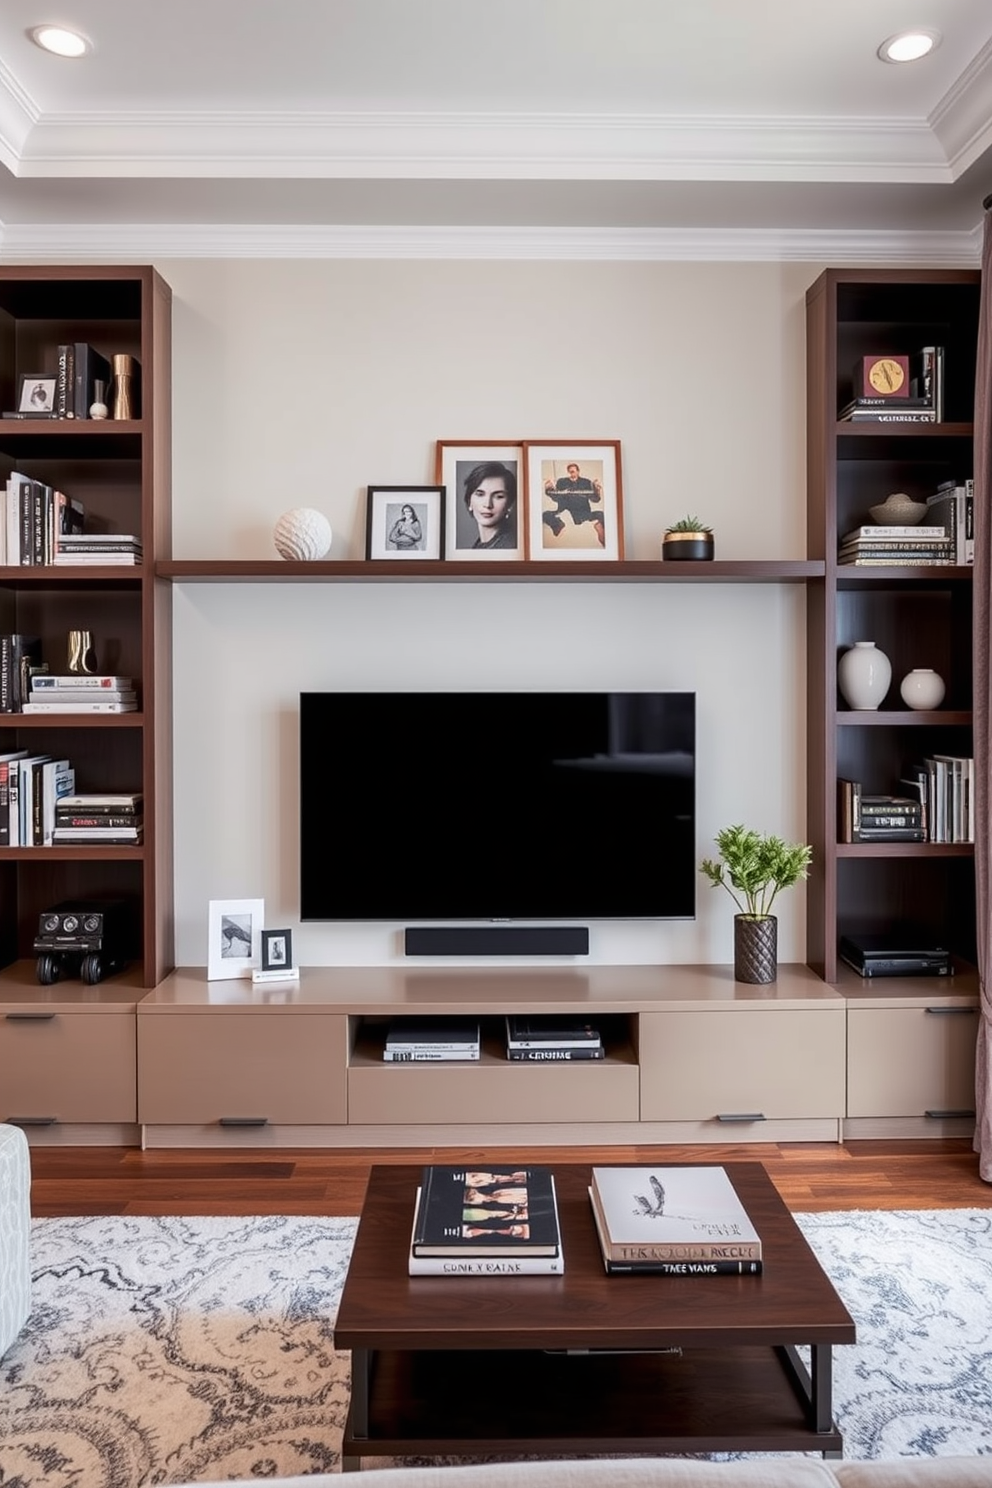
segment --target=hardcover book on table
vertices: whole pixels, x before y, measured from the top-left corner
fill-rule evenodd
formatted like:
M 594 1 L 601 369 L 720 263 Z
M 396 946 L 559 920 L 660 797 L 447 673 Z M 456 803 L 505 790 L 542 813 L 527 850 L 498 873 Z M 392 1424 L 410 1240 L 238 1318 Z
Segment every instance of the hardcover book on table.
M 413 1256 L 462 1257 L 556 1256 L 561 1252 L 560 1233 L 553 1177 L 548 1167 L 521 1167 L 492 1165 L 481 1168 L 432 1164 L 423 1169 L 420 1196 L 415 1218 L 411 1252 Z
M 506 1016 L 507 1049 L 526 1049 L 552 1046 L 556 1048 L 581 1047 L 600 1044 L 600 1033 L 596 1027 L 581 1019 L 554 1017 L 539 1017 Z
M 481 1256 L 474 1253 L 454 1256 L 414 1255 L 412 1239 L 408 1260 L 408 1273 L 413 1276 L 486 1277 L 529 1276 L 536 1275 L 546 1276 L 563 1274 L 565 1267 L 561 1246 L 555 1255 L 511 1254 L 504 1253 L 498 1256 Z M 414 1222 L 415 1228 L 423 1190 L 418 1186 Z
M 594 1166 L 590 1196 L 604 1248 L 604 1258 L 610 1262 L 636 1262 L 761 1261 L 762 1243 L 724 1167 L 716 1165 L 652 1166 Z

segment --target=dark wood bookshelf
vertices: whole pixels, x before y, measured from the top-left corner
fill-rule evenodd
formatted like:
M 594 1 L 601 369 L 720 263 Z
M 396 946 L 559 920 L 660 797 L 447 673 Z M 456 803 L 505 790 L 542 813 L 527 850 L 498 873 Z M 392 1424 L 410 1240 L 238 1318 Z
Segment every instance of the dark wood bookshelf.
M 87 529 L 138 533 L 146 556 L 143 565 L 0 566 L 0 632 L 40 635 L 43 659 L 54 673 L 66 671 L 66 631 L 80 627 L 93 631 L 98 656 L 107 671 L 135 676 L 143 710 L 124 714 L 0 714 L 0 752 L 27 748 L 71 761 L 79 793 L 141 789 L 144 795 L 144 845 L 85 844 L 0 848 L 0 968 L 31 960 L 40 912 L 61 900 L 115 898 L 126 904 L 127 945 L 123 947 L 139 985 L 154 988 L 173 965 L 171 585 L 155 578 L 154 558 L 171 552 L 171 289 L 151 266 L 0 266 L 0 411 L 14 408 L 19 376 L 27 369 L 57 369 L 59 344 L 85 341 L 106 356 L 128 353 L 140 364 L 140 416 L 126 421 L 78 419 L 0 419 L 0 490 L 15 470 L 64 492 L 83 503 Z M 89 994 L 99 1004 L 102 990 Z
M 961 485 L 973 474 L 973 421 L 980 273 L 970 269 L 842 269 L 825 270 L 807 293 L 807 553 L 825 561 L 824 581 L 807 585 L 807 780 L 808 840 L 815 851 L 807 896 L 807 963 L 830 984 L 843 974 L 838 955 L 839 937 L 857 932 L 884 934 L 908 925 L 941 941 L 965 965 L 975 962 L 974 847 L 969 843 L 838 843 L 837 778 L 858 779 L 867 793 L 896 793 L 907 766 L 935 753 L 972 756 L 972 567 L 960 565 L 839 566 L 836 556 L 842 535 L 871 520 L 870 509 L 898 490 L 923 501 L 945 480 Z M 839 421 L 836 415 L 852 395 L 852 371 L 859 357 L 885 351 L 911 355 L 928 345 L 945 347 L 944 417 L 941 422 L 913 424 Z M 851 711 L 838 693 L 838 658 L 857 640 L 873 640 L 892 662 L 891 690 L 878 711 Z M 947 685 L 942 708 L 916 712 L 901 705 L 899 682 L 913 667 L 933 667 Z

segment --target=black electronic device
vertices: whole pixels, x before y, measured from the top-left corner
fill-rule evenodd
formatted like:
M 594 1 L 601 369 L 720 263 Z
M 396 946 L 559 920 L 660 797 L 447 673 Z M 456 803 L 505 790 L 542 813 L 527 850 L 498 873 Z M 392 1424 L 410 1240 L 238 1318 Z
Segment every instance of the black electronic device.
M 55 983 L 64 975 L 78 975 L 87 985 L 93 985 L 123 969 L 127 963 L 122 953 L 125 942 L 125 906 L 118 900 L 65 900 L 41 913 L 33 947 L 38 956 L 37 979 L 43 986 Z
M 913 975 L 948 976 L 953 974 L 953 967 L 949 951 L 938 943 L 921 937 L 905 938 L 881 935 L 842 936 L 839 943 L 840 957 L 864 978 Z
M 474 922 L 495 932 L 496 954 L 520 954 L 520 943 L 506 929 L 521 921 L 568 928 L 594 920 L 691 919 L 695 913 L 698 874 L 695 825 L 695 694 L 688 692 L 306 692 L 300 699 L 300 891 L 302 920 L 436 922 L 443 942 L 432 953 L 448 954 L 451 922 Z M 342 836 L 346 807 L 356 815 Z

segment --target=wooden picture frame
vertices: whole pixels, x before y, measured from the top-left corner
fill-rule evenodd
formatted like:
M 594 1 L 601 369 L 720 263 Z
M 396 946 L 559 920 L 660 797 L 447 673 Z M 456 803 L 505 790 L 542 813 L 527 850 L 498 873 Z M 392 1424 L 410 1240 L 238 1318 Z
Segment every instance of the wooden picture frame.
M 619 440 L 579 441 L 524 441 L 528 534 L 528 558 L 533 561 L 621 561 L 624 556 L 621 460 Z
M 261 930 L 261 968 L 262 972 L 275 971 L 285 971 L 293 968 L 294 964 L 292 957 L 292 933 L 289 928 L 281 929 Z
M 18 388 L 17 411 L 34 417 L 54 417 L 57 382 L 57 376 L 53 373 L 25 373 L 20 376 Z
M 262 928 L 264 920 L 264 899 L 259 899 L 209 901 L 208 956 L 207 980 L 216 980 L 249 977 L 259 964 Z
M 522 561 L 526 555 L 526 523 L 524 493 L 524 451 L 522 441 L 437 440 L 434 478 L 446 488 L 445 558 L 465 562 Z
M 445 490 L 444 485 L 426 486 L 368 486 L 367 491 L 366 560 L 438 560 L 444 557 L 444 524 Z

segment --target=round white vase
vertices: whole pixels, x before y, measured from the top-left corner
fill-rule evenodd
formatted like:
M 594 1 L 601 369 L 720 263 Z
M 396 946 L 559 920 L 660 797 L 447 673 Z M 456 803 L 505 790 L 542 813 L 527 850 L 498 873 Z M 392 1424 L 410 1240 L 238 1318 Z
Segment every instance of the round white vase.
M 858 641 L 841 656 L 838 665 L 838 683 L 842 696 L 852 709 L 862 711 L 878 709 L 887 694 L 891 680 L 891 664 L 887 656 L 871 641 Z
M 900 687 L 900 695 L 910 709 L 927 710 L 939 708 L 945 694 L 945 685 L 942 678 L 931 668 L 917 668 L 909 672 L 902 680 Z

